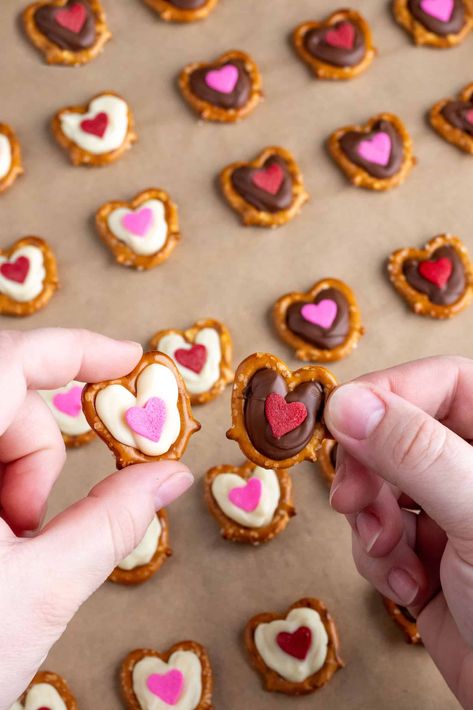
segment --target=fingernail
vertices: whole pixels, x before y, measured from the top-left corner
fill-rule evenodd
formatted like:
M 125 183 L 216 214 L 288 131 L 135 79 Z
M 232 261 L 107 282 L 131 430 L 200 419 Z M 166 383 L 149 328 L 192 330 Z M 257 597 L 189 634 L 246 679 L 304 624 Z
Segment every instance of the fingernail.
M 368 387 L 358 384 L 347 384 L 336 389 L 328 400 L 325 416 L 328 427 L 332 434 L 341 433 L 358 440 L 366 439 L 372 434 L 384 416 L 385 412 L 385 404 Z
M 408 606 L 413 603 L 419 591 L 419 586 L 412 576 L 405 570 L 398 568 L 393 568 L 389 573 L 387 579 L 388 584 L 395 595 L 399 598 L 403 605 Z
M 355 524 L 357 532 L 366 551 L 370 552 L 382 532 L 382 526 L 378 518 L 372 513 L 368 511 L 362 511 L 356 516 Z
M 191 473 L 182 471 L 184 472 L 177 472 L 173 474 L 163 482 L 159 486 L 156 492 L 155 501 L 155 506 L 157 510 L 168 505 L 186 491 L 192 484 L 194 479 Z

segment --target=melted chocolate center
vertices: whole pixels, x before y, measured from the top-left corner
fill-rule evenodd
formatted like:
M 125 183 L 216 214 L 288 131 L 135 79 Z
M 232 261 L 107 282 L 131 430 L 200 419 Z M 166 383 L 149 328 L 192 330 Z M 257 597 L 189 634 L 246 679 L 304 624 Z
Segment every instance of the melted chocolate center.
M 380 179 L 386 179 L 391 177 L 399 171 L 402 165 L 404 154 L 402 138 L 392 123 L 386 120 L 380 120 L 374 125 L 372 130 L 368 133 L 357 131 L 348 131 L 341 137 L 340 142 L 341 148 L 348 158 L 352 162 L 359 166 L 373 177 Z M 373 149 L 369 149 L 367 144 L 378 141 L 377 134 L 385 134 L 389 137 L 390 145 L 389 157 L 387 163 L 385 164 L 368 159 L 368 155 L 376 158 L 377 151 Z
M 419 267 L 420 261 L 413 259 L 406 260 L 403 266 L 403 272 L 407 281 L 413 288 L 422 293 L 426 294 L 429 299 L 433 304 L 443 306 L 449 305 L 455 303 L 461 296 L 465 289 L 465 274 L 463 265 L 455 249 L 449 246 L 444 246 L 435 250 L 427 261 L 433 262 L 443 258 L 449 259 L 452 265 L 452 271 L 448 280 L 445 286 L 441 287 L 423 277 L 419 271 Z
M 225 63 L 197 69 L 190 76 L 189 81 L 191 90 L 198 98 L 221 108 L 228 109 L 235 109 L 240 108 L 248 102 L 251 94 L 251 82 L 250 77 L 245 67 L 245 63 L 238 59 L 225 62 Z M 225 67 L 235 67 L 238 73 L 238 78 L 232 91 L 227 93 L 219 91 L 213 88 L 207 83 L 206 78 L 209 72 L 217 72 Z
M 429 5 L 425 5 L 425 0 L 409 0 L 408 7 L 413 17 L 429 31 L 440 36 L 445 36 L 449 34 L 455 34 L 461 31 L 465 23 L 465 10 L 463 0 L 454 0 L 452 14 L 448 17 L 442 17 L 440 10 L 440 2 L 439 5 L 439 17 L 428 13 L 425 9 Z
M 167 0 L 170 4 L 178 8 L 183 9 L 187 9 L 191 10 L 193 9 L 197 9 L 201 7 L 205 4 L 207 0 Z
M 78 51 L 90 48 L 95 43 L 96 34 L 95 18 L 87 0 L 69 0 L 64 6 L 46 5 L 39 8 L 34 15 L 34 21 L 39 31 L 49 40 L 64 50 L 71 51 Z
M 473 137 L 473 102 L 470 102 L 457 100 L 446 103 L 442 110 L 442 114 L 446 121 L 455 127 Z
M 317 59 L 338 67 L 350 67 L 359 64 L 364 58 L 366 51 L 364 35 L 354 23 L 345 20 L 341 20 L 330 27 L 312 29 L 304 36 L 304 45 L 308 52 Z
M 255 168 L 244 166 L 236 169 L 231 176 L 232 183 L 234 188 L 243 198 L 247 202 L 260 211 L 269 212 L 273 213 L 282 210 L 287 209 L 293 203 L 293 185 L 292 178 L 288 170 L 286 162 L 279 155 L 274 155 L 269 157 L 261 168 Z M 275 193 L 261 187 L 255 181 L 257 173 L 261 174 L 274 165 L 278 165 L 282 173 L 282 179 L 278 189 Z M 268 180 L 268 187 L 271 181 Z
M 245 400 L 244 411 L 245 426 L 249 437 L 256 450 L 263 455 L 274 460 L 281 460 L 292 457 L 301 451 L 308 443 L 313 435 L 315 427 L 321 417 L 324 400 L 324 394 L 323 387 L 318 382 L 310 382 L 302 383 L 289 392 L 284 378 L 275 371 L 269 368 L 263 368 L 255 373 L 251 379 L 244 393 Z M 301 402 L 306 406 L 307 416 L 301 424 L 291 431 L 278 438 L 273 435 L 272 430 L 265 413 L 265 401 L 270 393 L 276 393 L 284 397 L 287 402 Z
M 319 292 L 312 302 L 314 306 L 325 300 L 333 301 L 336 305 L 336 315 L 330 327 L 324 327 L 316 322 L 318 318 L 316 309 L 309 313 L 310 321 L 303 314 L 303 309 L 308 304 L 304 302 L 292 303 L 287 310 L 286 317 L 286 322 L 289 329 L 304 340 L 321 349 L 331 349 L 343 344 L 349 332 L 349 306 L 347 300 L 341 292 L 333 288 L 326 288 Z

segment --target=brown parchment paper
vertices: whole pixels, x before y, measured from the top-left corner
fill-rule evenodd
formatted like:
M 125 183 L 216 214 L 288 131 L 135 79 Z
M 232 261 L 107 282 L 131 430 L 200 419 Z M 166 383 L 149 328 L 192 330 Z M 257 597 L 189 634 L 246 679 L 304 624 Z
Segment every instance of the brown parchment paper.
M 394 248 L 420 244 L 443 230 L 457 233 L 472 248 L 471 182 L 473 159 L 445 143 L 426 125 L 425 112 L 439 98 L 451 96 L 472 79 L 473 36 L 459 48 L 441 51 L 417 48 L 394 22 L 386 0 L 355 0 L 351 3 L 371 22 L 379 55 L 367 73 L 351 82 L 331 83 L 315 80 L 293 53 L 287 37 L 300 21 L 321 18 L 336 8 L 332 0 L 224 0 L 206 21 L 187 26 L 166 25 L 139 0 L 103 0 L 114 37 L 97 60 L 81 68 L 48 67 L 22 34 L 17 17 L 27 0 L 4 0 L 0 5 L 0 44 L 2 55 L 0 118 L 15 127 L 22 145 L 26 173 L 0 200 L 0 246 L 31 233 L 47 238 L 57 253 L 62 287 L 46 310 L 24 321 L 0 318 L 1 328 L 29 328 L 52 325 L 85 327 L 145 343 L 158 328 L 186 328 L 199 317 L 216 317 L 228 325 L 235 340 L 235 363 L 257 349 L 273 352 L 295 367 L 291 352 L 275 335 L 267 313 L 281 293 L 307 289 L 318 279 L 329 276 L 344 279 L 356 290 L 367 332 L 354 355 L 332 367 L 340 381 L 408 359 L 440 353 L 473 354 L 470 331 L 472 309 L 447 323 L 413 316 L 385 278 L 382 262 Z M 68 678 L 82 708 L 108 710 L 121 707 L 116 673 L 121 658 L 133 647 L 164 648 L 189 637 L 208 647 L 215 674 L 215 707 L 221 710 L 263 710 L 293 707 L 368 710 L 428 707 L 443 710 L 458 707 L 423 648 L 408 647 L 377 596 L 357 574 L 351 559 L 348 526 L 328 505 L 327 491 L 315 465 L 305 464 L 293 471 L 297 515 L 279 538 L 258 549 L 223 542 L 203 502 L 201 481 L 169 510 L 171 543 L 175 553 L 153 580 L 135 589 L 106 583 L 81 609 L 44 664 Z M 240 636 L 245 623 L 256 612 L 281 609 L 304 595 L 323 598 L 338 623 L 345 666 L 318 695 L 292 699 L 263 692 L 258 676 L 249 668 Z M 296 220 L 274 232 L 242 227 L 216 189 L 215 178 L 221 168 L 232 161 L 251 158 L 270 143 L 292 150 L 301 167 L 311 199 Z M 117 266 L 93 229 L 94 210 L 106 200 L 125 199 L 150 186 L 165 188 L 179 205 L 183 239 L 168 262 L 145 274 Z M 403 186 L 384 195 L 352 188 L 325 152 L 324 140 L 336 127 L 364 120 L 381 110 L 399 113 L 412 134 L 419 163 Z M 103 169 L 74 168 L 49 135 L 48 119 L 61 106 L 80 103 L 107 88 L 125 95 L 135 112 L 139 142 L 118 163 Z M 200 123 L 176 90 L 176 76 L 187 62 L 208 60 L 233 47 L 250 52 L 261 68 L 266 99 L 249 118 L 234 126 Z M 228 389 L 224 396 L 195 411 L 204 428 L 191 442 L 184 458 L 200 480 L 209 466 L 242 462 L 237 446 L 224 438 L 230 414 Z M 78 498 L 115 467 L 106 447 L 99 441 L 71 453 L 50 501 L 50 517 Z

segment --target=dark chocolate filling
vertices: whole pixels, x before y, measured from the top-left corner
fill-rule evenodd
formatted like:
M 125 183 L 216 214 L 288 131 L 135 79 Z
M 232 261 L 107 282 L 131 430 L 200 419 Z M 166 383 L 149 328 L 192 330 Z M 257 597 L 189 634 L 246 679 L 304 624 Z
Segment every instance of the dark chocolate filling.
M 244 166 L 236 169 L 231 176 L 232 185 L 244 200 L 260 211 L 268 212 L 272 213 L 289 208 L 293 201 L 293 182 L 286 163 L 279 155 L 274 155 L 269 157 L 261 168 L 255 168 Z M 284 176 L 281 184 L 276 194 L 273 194 L 257 186 L 252 180 L 254 173 L 266 168 L 273 164 L 277 164 L 281 167 Z
M 366 50 L 364 35 L 356 25 L 346 20 L 342 20 L 329 27 L 314 29 L 310 30 L 304 37 L 304 45 L 308 52 L 317 59 L 338 67 L 351 67 L 360 63 L 365 56 Z M 354 30 L 354 35 L 353 46 L 349 48 L 335 46 L 326 41 L 327 33 L 334 29 L 338 29 L 345 24 L 350 24 Z
M 173 5 L 178 8 L 183 9 L 187 9 L 191 10 L 193 9 L 197 9 L 203 6 L 208 0 L 167 0 L 169 4 Z
M 34 15 L 34 21 L 39 31 L 50 41 L 62 49 L 70 51 L 80 51 L 90 48 L 94 43 L 96 39 L 96 33 L 95 18 L 89 4 L 86 0 L 69 0 L 64 6 L 46 5 L 39 8 Z M 82 6 L 86 14 L 86 18 L 79 32 L 75 32 L 59 24 L 56 20 L 57 13 L 63 10 L 68 10 L 75 6 Z
M 453 126 L 473 137 L 473 103 L 471 102 L 457 100 L 446 103 L 442 110 L 443 117 Z M 471 115 L 471 120 L 468 120 L 468 115 Z
M 302 312 L 305 302 L 296 302 L 291 304 L 287 310 L 286 317 L 286 322 L 289 329 L 294 333 L 305 341 L 321 349 L 332 349 L 342 344 L 346 339 L 349 332 L 349 305 L 344 295 L 336 289 L 332 288 L 326 288 L 319 292 L 312 302 L 316 304 L 323 300 L 331 300 L 335 302 L 337 306 L 337 311 L 335 319 L 329 329 L 310 322 L 303 317 Z
M 227 62 L 197 69 L 190 75 L 189 82 L 190 87 L 193 93 L 199 98 L 218 107 L 226 109 L 235 109 L 240 108 L 248 102 L 251 94 L 251 82 L 250 77 L 245 67 L 245 64 L 241 59 L 227 61 Z M 206 76 L 210 71 L 219 69 L 229 65 L 235 66 L 238 71 L 238 80 L 232 92 L 228 93 L 224 93 L 211 88 L 205 81 Z
M 363 169 L 375 178 L 382 179 L 387 179 L 398 173 L 402 165 L 404 155 L 403 142 L 400 135 L 392 123 L 386 120 L 380 120 L 375 124 L 370 132 L 366 133 L 359 131 L 348 131 L 340 138 L 340 147 L 349 159 L 349 160 Z M 388 163 L 385 165 L 378 164 L 365 159 L 358 152 L 359 146 L 362 141 L 368 141 L 374 137 L 377 133 L 385 133 L 390 137 L 391 143 L 391 150 Z
M 452 272 L 445 286 L 442 288 L 422 277 L 418 270 L 420 260 L 410 259 L 403 264 L 403 273 L 408 283 L 416 290 L 426 295 L 433 304 L 443 306 L 449 305 L 455 303 L 461 296 L 465 289 L 465 274 L 463 264 L 454 248 L 447 246 L 436 249 L 427 261 L 435 261 L 441 258 L 448 258 L 452 263 Z
M 425 27 L 428 31 L 441 36 L 445 36 L 449 34 L 455 34 L 461 31 L 465 23 L 465 10 L 463 0 L 454 0 L 453 12 L 447 22 L 433 16 L 422 9 L 422 0 L 409 0 L 408 6 L 409 10 L 415 19 Z
M 264 456 L 279 461 L 296 455 L 307 445 L 314 433 L 314 428 L 320 420 L 323 411 L 324 393 L 322 385 L 316 382 L 306 382 L 296 386 L 289 394 L 285 379 L 271 368 L 263 368 L 254 374 L 245 390 L 244 418 L 246 430 L 251 441 L 256 450 Z M 276 393 L 284 396 L 287 402 L 301 402 L 305 405 L 307 412 L 307 417 L 298 427 L 279 438 L 274 437 L 269 423 L 266 418 L 265 411 L 265 401 L 270 393 Z

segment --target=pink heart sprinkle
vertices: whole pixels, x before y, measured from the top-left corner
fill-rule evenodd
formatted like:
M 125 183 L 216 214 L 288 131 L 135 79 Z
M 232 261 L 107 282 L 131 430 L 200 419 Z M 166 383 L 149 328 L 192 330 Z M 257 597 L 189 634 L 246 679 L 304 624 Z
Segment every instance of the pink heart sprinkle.
M 143 407 L 136 406 L 128 409 L 125 414 L 125 420 L 132 431 L 139 435 L 154 442 L 159 442 L 166 419 L 166 405 L 164 401 L 157 397 L 151 397 Z
M 420 5 L 421 10 L 432 17 L 442 22 L 449 22 L 452 16 L 454 9 L 454 0 L 421 0 Z
M 82 410 L 81 398 L 83 387 L 75 386 L 68 391 L 63 393 L 58 393 L 53 396 L 52 402 L 55 408 L 61 412 L 71 417 L 78 417 Z
M 212 89 L 221 93 L 230 94 L 234 89 L 238 81 L 239 73 L 237 67 L 231 64 L 227 64 L 221 68 L 209 71 L 205 76 L 205 83 Z
M 260 479 L 256 478 L 250 478 L 244 487 L 236 487 L 230 490 L 228 494 L 228 499 L 237 507 L 247 512 L 252 512 L 257 508 L 262 494 L 262 483 Z
M 391 138 L 386 132 L 378 132 L 371 138 L 360 141 L 357 150 L 358 154 L 365 160 L 372 163 L 383 166 L 388 165 L 391 154 Z
M 316 304 L 312 303 L 306 304 L 301 308 L 301 316 L 308 322 L 326 329 L 331 328 L 336 317 L 338 309 L 336 302 L 330 299 L 324 299 Z
M 473 124 L 473 109 L 469 109 L 465 114 L 465 116 L 466 120 L 470 123 Z
M 181 671 L 176 669 L 172 669 L 164 674 L 155 673 L 148 676 L 146 683 L 147 687 L 152 694 L 156 696 L 165 703 L 172 706 L 176 705 L 181 696 L 184 684 L 184 677 Z
M 153 212 L 151 208 L 144 207 L 136 211 L 130 211 L 122 217 L 122 224 L 125 229 L 135 235 L 141 237 L 145 236 L 151 227 L 153 220 Z

